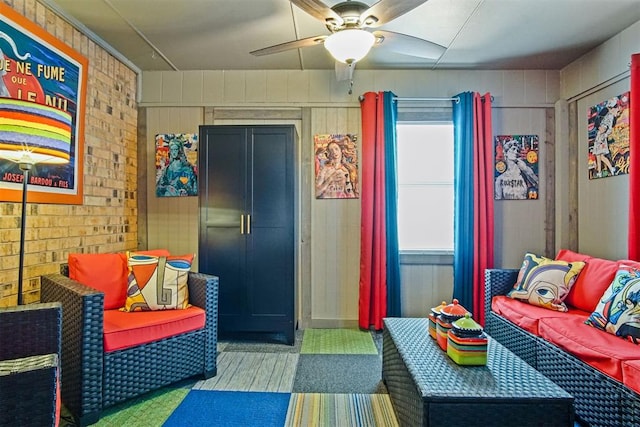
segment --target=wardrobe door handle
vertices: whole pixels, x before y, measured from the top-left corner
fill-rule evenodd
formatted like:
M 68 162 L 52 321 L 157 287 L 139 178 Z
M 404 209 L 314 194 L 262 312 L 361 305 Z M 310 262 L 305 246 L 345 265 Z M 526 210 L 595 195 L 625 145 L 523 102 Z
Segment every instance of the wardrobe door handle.
M 247 217 L 247 234 L 251 234 L 251 215 L 248 214 Z
M 240 233 L 243 234 L 244 234 L 244 216 L 245 215 L 241 214 L 240 223 Z

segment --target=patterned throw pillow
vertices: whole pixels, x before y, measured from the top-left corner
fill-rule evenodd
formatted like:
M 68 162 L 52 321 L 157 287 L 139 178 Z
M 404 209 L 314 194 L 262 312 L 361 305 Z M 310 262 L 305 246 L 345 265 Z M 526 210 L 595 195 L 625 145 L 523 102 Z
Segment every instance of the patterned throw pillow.
M 586 263 L 578 261 L 574 262 L 558 261 L 530 253 L 526 253 L 516 283 L 508 296 L 531 304 L 553 310 L 567 312 L 567 307 L 563 302 Z
M 625 265 L 620 265 L 618 272 L 608 288 L 602 296 L 595 310 L 584 323 L 639 344 L 640 336 L 640 269 Z
M 126 305 L 120 310 L 125 311 L 145 311 L 175 309 L 183 309 L 189 307 L 187 280 L 194 255 L 174 256 L 157 256 L 135 253 L 127 253 L 129 272 Z

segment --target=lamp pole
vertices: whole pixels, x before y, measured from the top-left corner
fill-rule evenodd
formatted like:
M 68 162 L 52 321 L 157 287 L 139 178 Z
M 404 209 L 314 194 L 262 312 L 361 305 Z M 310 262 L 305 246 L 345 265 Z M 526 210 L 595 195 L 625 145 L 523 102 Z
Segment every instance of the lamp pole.
M 18 305 L 24 305 L 23 286 L 27 208 L 27 197 L 29 177 L 34 165 L 38 163 L 45 163 L 61 165 L 70 162 L 70 155 L 73 119 L 70 113 L 47 105 L 24 100 L 5 97 L 0 96 L 0 131 L 1 138 L 0 149 L 0 158 L 16 163 L 23 174 L 23 184 L 18 277 Z
M 18 305 L 23 305 L 23 296 L 22 292 L 23 284 L 23 272 L 25 247 L 26 217 L 27 190 L 29 173 L 34 164 L 22 159 L 19 164 L 19 168 L 23 171 L 23 182 L 22 203 L 21 222 L 20 245 L 19 261 L 18 280 Z

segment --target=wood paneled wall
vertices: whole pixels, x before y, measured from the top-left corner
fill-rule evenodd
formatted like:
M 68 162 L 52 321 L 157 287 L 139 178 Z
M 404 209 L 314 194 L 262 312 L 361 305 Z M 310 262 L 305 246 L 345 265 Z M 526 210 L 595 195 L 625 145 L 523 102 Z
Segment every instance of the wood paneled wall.
M 144 145 L 145 169 L 140 171 L 146 191 L 146 207 L 141 207 L 141 215 L 144 219 L 147 233 L 139 236 L 140 247 L 147 249 L 165 248 L 174 254 L 198 253 L 199 208 L 197 196 L 181 197 L 156 197 L 155 137 L 157 134 L 178 133 L 198 133 L 199 127 L 203 122 L 203 109 L 195 107 L 188 108 L 168 107 L 166 108 L 142 109 L 140 114 L 145 116 L 146 122 L 146 132 L 145 139 L 139 142 Z
M 357 325 L 360 257 L 360 199 L 316 199 L 312 194 L 311 231 L 312 238 L 311 249 L 311 318 L 315 327 L 332 326 L 353 326 Z M 355 134 L 361 137 L 361 117 L 360 108 L 313 108 L 311 115 L 311 133 L 306 150 L 313 152 L 313 135 L 322 134 Z M 361 143 L 357 140 L 359 155 L 361 160 Z
M 369 90 L 391 90 L 399 96 L 451 96 L 465 90 L 490 91 L 496 99 L 494 113 L 494 134 L 513 133 L 533 133 L 546 138 L 546 109 L 553 106 L 558 94 L 558 73 L 551 71 L 393 71 L 358 71 L 353 95 L 348 94 L 344 85 L 336 81 L 332 71 L 233 71 L 155 72 L 143 73 L 143 104 L 147 109 L 148 144 L 156 132 L 187 131 L 167 128 L 177 114 L 176 108 L 183 108 L 193 116 L 194 132 L 197 120 L 205 124 L 296 124 L 300 137 L 299 173 L 298 280 L 299 317 L 301 327 L 328 327 L 357 326 L 359 276 L 360 200 L 316 200 L 313 191 L 313 135 L 329 133 L 360 133 L 360 110 L 357 95 Z M 496 266 L 519 267 L 524 251 L 544 252 L 545 248 L 545 211 L 547 203 L 541 190 L 541 201 L 499 201 L 496 228 L 498 233 Z M 451 298 L 453 283 L 451 265 L 401 265 L 404 316 L 425 316 L 431 307 Z M 165 237 L 151 235 L 172 233 L 171 222 L 194 213 L 196 208 L 161 206 L 155 201 L 149 201 L 149 242 L 173 241 Z M 197 248 L 197 229 L 191 229 L 180 237 L 192 241 L 189 247 Z M 411 111 L 420 111 L 421 105 L 408 103 L 403 106 Z M 542 189 L 545 183 L 543 166 L 540 171 Z M 155 197 L 150 187 L 148 199 Z

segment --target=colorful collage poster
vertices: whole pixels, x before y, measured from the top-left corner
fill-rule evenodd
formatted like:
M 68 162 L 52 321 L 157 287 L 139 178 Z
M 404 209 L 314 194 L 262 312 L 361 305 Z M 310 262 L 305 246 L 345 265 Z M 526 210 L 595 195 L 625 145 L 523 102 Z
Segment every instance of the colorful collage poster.
M 588 179 L 597 179 L 629 173 L 629 92 L 627 92 L 589 108 L 588 115 Z
M 315 189 L 316 199 L 354 199 L 359 198 L 358 163 L 357 136 L 353 134 L 326 134 L 314 136 L 315 170 Z
M 538 199 L 539 185 L 538 165 L 539 139 L 537 135 L 500 135 L 495 137 L 495 155 L 494 170 L 495 188 L 494 195 L 496 200 L 515 200 Z
M 163 197 L 198 196 L 197 181 L 198 134 L 176 133 L 178 134 L 159 134 L 155 136 L 156 154 L 156 196 Z

